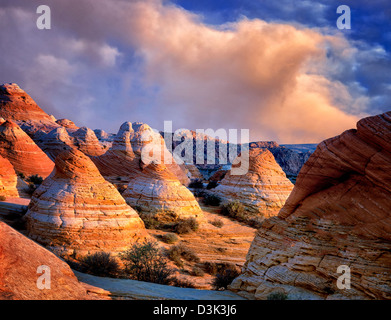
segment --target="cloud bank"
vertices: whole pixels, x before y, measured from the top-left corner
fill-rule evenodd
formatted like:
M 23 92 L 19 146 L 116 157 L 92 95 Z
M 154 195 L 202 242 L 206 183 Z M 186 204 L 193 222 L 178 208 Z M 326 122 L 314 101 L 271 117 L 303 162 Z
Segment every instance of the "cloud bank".
M 163 129 L 163 120 L 172 120 L 175 128 L 195 129 L 200 128 L 240 128 L 250 129 L 251 140 L 275 140 L 281 143 L 318 142 L 353 127 L 359 118 L 368 114 L 368 107 L 372 102 L 352 70 L 371 54 L 383 54 L 372 47 L 360 47 L 341 33 L 326 28 L 318 29 L 242 17 L 233 22 L 216 25 L 206 24 L 201 16 L 169 3 L 158 0 L 140 1 L 89 0 L 60 2 L 48 1 L 52 11 L 52 29 L 41 31 L 35 27 L 37 1 L 6 1 L 0 11 L 0 26 L 4 31 L 0 40 L 0 48 L 2 52 L 0 82 L 16 82 L 30 94 L 44 110 L 60 118 L 70 118 L 80 125 L 116 132 L 123 121 L 143 121 L 158 129 Z

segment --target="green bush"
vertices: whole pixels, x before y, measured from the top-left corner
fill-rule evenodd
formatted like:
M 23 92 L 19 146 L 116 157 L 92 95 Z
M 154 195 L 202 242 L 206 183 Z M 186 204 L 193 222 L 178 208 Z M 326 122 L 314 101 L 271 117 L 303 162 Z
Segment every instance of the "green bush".
M 194 284 L 192 283 L 188 280 L 181 280 L 177 278 L 173 278 L 171 282 L 171 285 L 176 287 L 185 288 L 195 288 Z
M 26 181 L 32 183 L 36 185 L 41 185 L 43 183 L 44 179 L 40 176 L 36 174 L 37 175 L 32 175 L 28 177 Z
M 215 206 L 219 206 L 221 203 L 221 198 L 219 196 L 212 194 L 205 194 L 203 201 L 205 205 Z
M 206 261 L 206 262 L 203 263 L 203 267 L 206 272 L 211 275 L 215 275 L 219 273 L 221 273 L 225 270 L 237 270 L 237 268 L 234 264 L 227 262 L 223 262 L 219 263 Z
M 278 291 L 276 291 L 271 293 L 267 296 L 267 300 L 286 300 L 288 299 L 288 295 L 286 293 Z
M 230 217 L 236 219 L 244 219 L 245 217 L 245 208 L 241 202 L 239 201 L 233 201 L 222 205 L 222 208 L 221 212 L 222 214 Z
M 98 276 L 107 277 L 105 276 L 113 277 L 117 276 L 120 272 L 120 268 L 116 258 L 109 253 L 102 252 L 98 252 L 91 255 L 85 256 L 81 261 L 81 267 L 83 272 L 91 274 Z
M 209 190 L 217 187 L 218 186 L 218 182 L 216 181 L 210 181 L 207 186 L 206 189 Z
M 199 189 L 203 189 L 204 186 L 202 180 L 200 179 L 194 179 L 196 180 L 191 181 L 188 186 L 188 188 Z
M 121 254 L 121 259 L 123 260 L 125 267 L 125 271 L 131 279 L 162 284 L 170 284 L 172 281 L 172 277 L 173 270 L 168 268 L 166 259 L 162 253 L 157 243 L 147 240 L 142 243 L 134 244 L 132 248 Z

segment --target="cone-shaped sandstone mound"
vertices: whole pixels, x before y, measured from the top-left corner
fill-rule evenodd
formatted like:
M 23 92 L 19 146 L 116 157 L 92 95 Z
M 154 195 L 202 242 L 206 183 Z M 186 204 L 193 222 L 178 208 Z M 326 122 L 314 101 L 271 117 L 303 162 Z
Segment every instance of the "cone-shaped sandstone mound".
M 64 127 L 60 127 L 53 129 L 50 133 L 46 133 L 42 131 L 36 134 L 36 140 L 38 140 L 39 145 L 42 150 L 48 155 L 50 159 L 54 161 L 58 155 L 65 151 L 76 147 L 73 142 L 73 139 L 69 135 L 67 131 Z
M 167 168 L 177 176 L 183 184 L 187 184 L 189 181 L 184 171 L 177 165 L 166 147 L 162 138 L 159 133 L 154 132 L 147 124 L 126 122 L 121 125 L 121 126 L 114 140 L 111 148 L 103 155 L 96 157 L 91 157 L 103 176 L 112 183 L 129 183 L 131 179 L 137 175 L 141 170 L 140 165 L 145 159 L 147 164 L 157 159 L 164 164 L 167 159 L 170 164 L 166 164 Z
M 6 121 L 0 125 L 0 155 L 8 159 L 14 167 L 15 171 L 19 173 L 22 173 L 26 176 L 37 174 L 43 177 L 47 177 L 51 172 L 53 170 L 54 164 L 49 158 L 34 142 L 18 125 L 11 121 Z
M 82 127 L 72 134 L 73 140 L 74 145 L 77 146 L 78 150 L 82 151 L 84 153 L 90 156 L 97 156 L 101 155 L 105 153 L 105 151 L 96 136 L 94 131 L 88 128 L 84 127 Z
M 5 119 L 16 120 L 35 120 L 39 121 L 42 120 L 52 121 L 52 118 L 40 108 L 30 96 L 15 83 L 6 84 L 0 85 L 0 117 Z
M 135 242 L 147 236 L 143 222 L 132 208 L 128 206 L 115 187 L 104 179 L 90 159 L 80 151 L 72 149 L 64 152 L 56 158 L 56 165 L 53 172 L 34 193 L 27 213 L 28 233 L 31 238 L 62 255 L 71 255 L 75 253 L 82 255 L 92 252 L 101 251 L 117 252 L 125 250 Z
M 59 126 L 54 121 L 53 117 L 44 112 L 29 95 L 16 84 L 14 83 L 0 85 L 0 117 L 1 117 L 7 120 L 13 120 L 27 132 L 32 135 L 39 130 L 45 130 L 43 131 L 48 132 Z
M 241 164 L 237 163 L 240 156 L 235 160 L 233 167 L 237 168 L 239 174 L 232 174 L 232 170 L 228 172 L 217 187 L 212 191 L 219 196 L 226 202 L 238 200 L 243 204 L 248 211 L 268 217 L 278 214 L 293 188 L 292 183 L 287 179 L 285 174 L 274 158 L 270 151 L 265 149 L 249 149 L 248 170 Z
M 135 177 L 131 180 L 123 195 L 126 200 L 131 206 L 136 207 L 143 212 L 153 214 L 159 212 L 166 211 L 175 212 L 181 218 L 195 217 L 202 218 L 202 211 L 194 196 L 186 187 L 182 185 L 177 176 L 170 171 L 164 164 L 158 164 L 152 163 L 147 166 Z
M 0 156 L 0 196 L 9 197 L 19 197 L 19 194 L 17 188 L 17 176 L 12 165 L 7 159 Z
M 66 263 L 44 248 L 16 231 L 4 223 L 0 221 L 0 300 L 75 300 L 88 299 L 87 293 L 70 268 Z M 47 288 L 40 288 L 39 285 L 45 285 Z
M 284 291 L 293 298 L 304 297 L 316 297 L 332 299 L 349 298 L 391 299 L 391 135 L 391 111 L 384 114 L 363 119 L 357 123 L 357 130 L 349 130 L 338 136 L 322 142 L 301 170 L 293 191 L 279 215 L 264 222 L 253 242 L 249 252 L 243 274 L 235 280 L 232 286 L 233 290 L 249 293 L 260 299 L 266 298 L 272 291 Z M 338 278 L 343 275 L 343 271 L 338 270 L 338 266 L 349 266 L 351 272 L 350 289 L 342 289 L 337 284 Z

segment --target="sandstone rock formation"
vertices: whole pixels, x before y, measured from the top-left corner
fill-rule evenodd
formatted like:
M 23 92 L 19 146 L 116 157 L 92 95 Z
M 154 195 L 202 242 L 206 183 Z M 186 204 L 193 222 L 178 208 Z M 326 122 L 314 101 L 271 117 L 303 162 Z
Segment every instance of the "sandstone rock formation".
M 82 255 L 99 251 L 119 252 L 125 250 L 135 242 L 147 236 L 143 222 L 132 208 L 128 206 L 115 187 L 104 179 L 90 159 L 80 151 L 73 149 L 64 152 L 57 157 L 55 169 L 52 173 L 34 193 L 26 215 L 28 224 L 28 233 L 29 237 L 46 246 L 60 255 Z
M 53 254 L 31 240 L 22 235 L 4 223 L 0 221 L 0 300 L 77 300 L 88 299 L 87 292 L 77 279 L 68 265 Z M 39 289 L 36 283 L 48 285 L 44 280 L 40 281 L 39 277 L 46 274 L 47 277 L 50 271 L 50 289 Z
M 34 142 L 18 125 L 11 121 L 7 121 L 0 125 L 0 155 L 1 155 L 9 160 L 17 173 L 22 173 L 26 176 L 37 174 L 43 177 L 47 177 L 51 172 L 53 170 L 54 164 L 48 157 Z
M 154 133 L 152 129 L 147 124 L 126 122 L 120 126 L 120 128 L 112 143 L 112 147 L 104 154 L 100 156 L 92 158 L 102 175 L 109 181 L 116 184 L 121 183 L 129 183 L 132 177 L 134 177 L 140 172 L 143 165 L 143 150 L 149 150 L 145 153 L 151 158 L 147 159 L 147 163 L 153 160 L 157 159 L 164 163 L 167 158 L 172 164 L 166 164 L 169 170 L 175 173 L 182 183 L 188 184 L 189 180 L 183 170 L 176 164 L 171 155 L 166 148 L 162 139 L 159 134 Z
M 17 176 L 15 172 L 13 167 L 9 161 L 1 156 L 0 157 L 0 196 L 9 197 L 19 197 L 19 193 L 17 189 Z
M 130 181 L 128 188 L 124 191 L 123 196 L 129 205 L 136 207 L 142 212 L 154 214 L 160 211 L 175 211 L 180 218 L 194 217 L 198 218 L 202 218 L 202 211 L 193 194 L 184 186 L 180 182 L 176 175 L 171 172 L 164 164 L 159 164 L 151 163 L 143 168 L 141 172 Z
M 226 202 L 237 200 L 241 202 L 249 212 L 255 213 L 261 216 L 269 217 L 277 214 L 284 204 L 290 193 L 293 188 L 292 183 L 287 179 L 285 174 L 281 168 L 276 162 L 271 152 L 266 149 L 249 149 L 249 156 L 248 171 L 243 171 L 243 174 L 233 175 L 232 170 L 228 172 L 217 187 L 212 192 L 222 198 Z M 239 164 L 237 163 L 232 166 L 237 168 Z
M 363 119 L 358 122 L 356 130 L 349 130 L 336 137 L 323 141 L 302 168 L 293 191 L 278 216 L 265 221 L 256 236 L 249 251 L 243 274 L 232 283 L 232 289 L 259 299 L 265 299 L 272 291 L 283 291 L 293 298 L 301 297 L 335 299 L 391 299 L 391 183 L 391 112 Z M 337 280 L 342 274 L 339 266 L 349 266 L 351 274 L 350 289 L 342 289 L 337 286 Z
M 48 132 L 58 126 L 49 115 L 42 110 L 29 95 L 16 84 L 14 83 L 0 85 L 0 117 L 1 117 L 7 120 L 12 120 L 18 123 L 24 130 L 30 134 L 32 134 L 38 130 L 44 130 Z
M 90 156 L 97 156 L 101 155 L 105 153 L 105 151 L 97 138 L 95 134 L 95 132 L 88 128 L 84 127 L 82 127 L 72 134 L 73 139 L 73 143 L 78 149 L 79 150 L 86 154 Z
M 74 122 L 68 119 L 61 119 L 54 121 L 61 126 L 69 129 L 73 129 L 77 130 L 80 128 L 76 126 Z
M 35 140 L 43 151 L 48 155 L 50 159 L 54 161 L 59 154 L 63 152 L 72 148 L 76 148 L 73 141 L 72 137 L 69 136 L 67 129 L 63 127 L 59 127 L 50 131 L 52 132 L 47 133 L 40 131 L 35 134 Z

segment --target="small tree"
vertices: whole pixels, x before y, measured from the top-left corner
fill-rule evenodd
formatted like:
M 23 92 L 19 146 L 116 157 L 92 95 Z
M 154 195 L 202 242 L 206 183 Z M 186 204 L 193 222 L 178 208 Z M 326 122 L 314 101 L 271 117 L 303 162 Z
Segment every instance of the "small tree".
M 87 256 L 82 259 L 82 268 L 84 272 L 98 276 L 117 276 L 120 270 L 119 265 L 116 259 L 110 253 L 102 252 L 98 252 Z
M 169 284 L 172 280 L 171 276 L 174 270 L 167 268 L 167 261 L 160 249 L 157 243 L 146 239 L 143 243 L 134 244 L 132 248 L 122 254 L 121 253 L 121 258 L 124 262 L 125 267 L 125 271 L 129 276 L 131 278 L 136 280 L 156 283 L 161 284 Z

